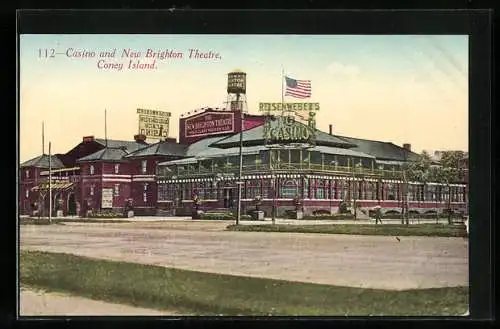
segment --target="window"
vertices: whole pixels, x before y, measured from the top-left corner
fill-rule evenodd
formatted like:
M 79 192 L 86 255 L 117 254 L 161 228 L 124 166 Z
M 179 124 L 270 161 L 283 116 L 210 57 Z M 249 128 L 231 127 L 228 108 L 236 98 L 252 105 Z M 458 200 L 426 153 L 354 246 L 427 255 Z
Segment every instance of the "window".
M 288 180 L 283 183 L 281 190 L 280 197 L 283 198 L 293 198 L 297 196 L 298 192 L 297 185 L 298 187 L 297 181 L 295 180 Z
M 316 199 L 325 199 L 324 190 L 324 184 L 323 182 L 318 180 L 316 186 Z
M 372 200 L 376 200 L 376 184 L 372 182 L 365 182 L 366 186 L 366 194 L 365 199 Z
M 119 164 L 115 164 L 114 169 L 114 173 L 117 174 L 119 173 Z
M 252 180 L 247 182 L 246 193 L 247 193 L 246 198 L 250 199 L 254 199 L 257 195 L 260 195 L 261 191 L 261 184 L 260 180 Z
M 143 202 L 147 202 L 147 194 L 145 191 L 143 194 Z
M 114 196 L 119 196 L 120 193 L 119 192 L 120 184 L 115 184 L 114 187 Z
M 29 189 L 26 189 L 25 194 L 26 198 L 29 198 Z
M 93 196 L 94 194 L 94 186 L 92 186 L 94 185 L 90 186 L 90 195 Z
M 148 187 L 148 185 L 146 182 L 143 187 L 144 187 L 144 191 L 147 191 Z
M 142 160 L 141 163 L 141 171 L 142 173 L 146 173 L 147 171 L 147 160 Z
M 29 179 L 29 170 L 27 170 L 26 169 L 25 174 L 26 179 Z
M 89 168 L 90 175 L 94 175 L 94 166 L 92 165 L 90 165 Z
M 395 194 L 395 188 L 394 184 L 388 183 L 387 186 L 387 200 L 394 200 L 396 199 Z

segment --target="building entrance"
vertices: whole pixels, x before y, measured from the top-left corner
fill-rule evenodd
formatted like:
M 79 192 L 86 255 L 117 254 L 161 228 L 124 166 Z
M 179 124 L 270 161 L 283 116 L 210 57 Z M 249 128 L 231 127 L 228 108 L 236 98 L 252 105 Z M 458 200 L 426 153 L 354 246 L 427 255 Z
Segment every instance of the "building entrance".
M 233 189 L 231 188 L 225 188 L 224 191 L 224 208 L 233 208 L 234 204 Z
M 70 216 L 75 215 L 77 214 L 76 207 L 76 202 L 74 193 L 70 193 L 68 197 L 68 209 L 67 214 Z

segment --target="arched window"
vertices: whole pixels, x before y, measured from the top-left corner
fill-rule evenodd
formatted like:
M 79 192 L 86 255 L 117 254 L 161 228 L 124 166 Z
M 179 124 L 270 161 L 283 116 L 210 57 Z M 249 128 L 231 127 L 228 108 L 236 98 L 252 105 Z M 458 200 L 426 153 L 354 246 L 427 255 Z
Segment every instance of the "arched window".
M 304 181 L 303 188 L 303 198 L 308 199 L 310 198 L 309 193 L 309 179 L 305 179 Z
M 90 165 L 89 168 L 90 175 L 94 175 L 94 166 L 92 165 Z
M 395 200 L 395 197 L 394 184 L 388 183 L 387 186 L 387 200 Z
M 325 199 L 324 187 L 324 182 L 322 180 L 318 180 L 317 182 L 316 189 L 316 199 Z
M 371 200 L 375 200 L 376 198 L 376 187 L 374 183 L 372 182 L 366 182 L 367 185 L 366 194 L 365 198 Z
M 260 180 L 251 180 L 247 182 L 246 191 L 246 198 L 249 199 L 255 199 L 256 196 L 260 195 L 261 191 L 261 184 Z
M 298 193 L 298 185 L 297 180 L 285 180 L 281 186 L 280 197 L 283 198 L 295 198 Z

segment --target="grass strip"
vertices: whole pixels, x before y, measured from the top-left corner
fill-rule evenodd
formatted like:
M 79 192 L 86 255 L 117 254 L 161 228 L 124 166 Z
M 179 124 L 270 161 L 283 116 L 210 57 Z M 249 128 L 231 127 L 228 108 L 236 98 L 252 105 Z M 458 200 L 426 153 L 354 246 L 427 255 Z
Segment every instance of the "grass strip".
M 20 278 L 21 284 L 54 291 L 67 292 L 94 299 L 121 303 L 148 308 L 176 310 L 182 313 L 201 315 L 326 315 L 334 316 L 399 315 L 411 316 L 454 315 L 464 314 L 468 307 L 468 288 L 461 287 L 400 291 L 395 291 L 342 287 L 268 279 L 222 275 L 131 263 L 101 260 L 66 254 L 31 251 L 20 251 Z
M 381 224 L 377 225 L 371 224 L 329 224 L 307 225 L 275 224 L 277 225 L 265 224 L 263 225 L 231 225 L 227 226 L 227 230 L 234 231 L 267 232 L 311 233 L 334 234 L 365 235 L 402 236 L 422 236 L 445 237 L 466 237 L 466 233 L 465 226 L 460 225 L 438 224 L 413 224 L 408 226 L 399 224 Z

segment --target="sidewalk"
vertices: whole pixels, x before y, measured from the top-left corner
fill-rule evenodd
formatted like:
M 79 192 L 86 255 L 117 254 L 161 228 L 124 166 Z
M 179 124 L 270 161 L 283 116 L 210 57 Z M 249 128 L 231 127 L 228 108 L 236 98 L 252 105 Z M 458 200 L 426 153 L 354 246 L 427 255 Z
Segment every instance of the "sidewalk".
M 174 315 L 175 312 L 167 310 L 161 311 L 161 310 L 141 308 L 128 305 L 95 300 L 61 293 L 38 291 L 26 288 L 21 288 L 20 295 L 20 306 L 19 315 L 22 316 L 163 316 Z

